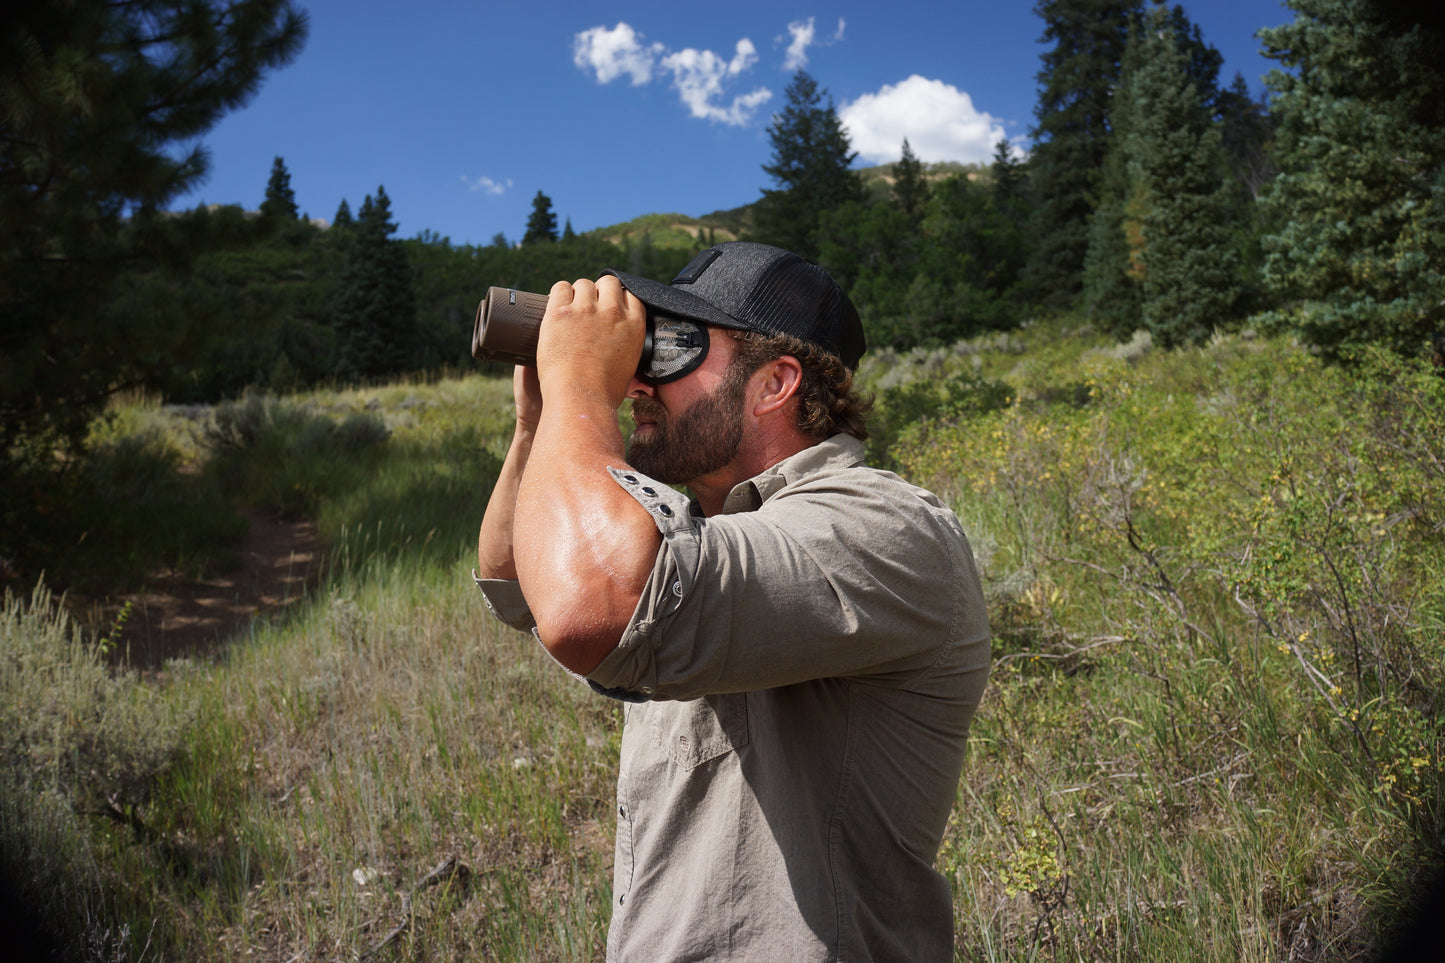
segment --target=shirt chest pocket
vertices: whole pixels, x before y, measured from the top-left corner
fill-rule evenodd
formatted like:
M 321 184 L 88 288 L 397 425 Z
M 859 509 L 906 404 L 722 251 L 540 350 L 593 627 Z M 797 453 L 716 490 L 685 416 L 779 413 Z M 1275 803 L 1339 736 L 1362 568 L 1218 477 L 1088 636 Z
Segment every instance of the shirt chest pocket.
M 668 705 L 669 711 L 653 712 L 653 734 L 657 746 L 681 768 L 691 769 L 747 745 L 749 738 L 747 710 L 747 692 L 709 696 Z

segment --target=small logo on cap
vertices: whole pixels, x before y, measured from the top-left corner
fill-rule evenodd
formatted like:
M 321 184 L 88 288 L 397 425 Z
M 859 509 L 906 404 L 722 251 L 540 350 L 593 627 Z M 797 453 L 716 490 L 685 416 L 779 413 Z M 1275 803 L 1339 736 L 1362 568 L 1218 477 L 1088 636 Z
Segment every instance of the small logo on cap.
M 673 285 L 694 283 L 716 259 L 723 253 L 719 248 L 713 248 L 704 251 L 695 256 L 672 281 Z

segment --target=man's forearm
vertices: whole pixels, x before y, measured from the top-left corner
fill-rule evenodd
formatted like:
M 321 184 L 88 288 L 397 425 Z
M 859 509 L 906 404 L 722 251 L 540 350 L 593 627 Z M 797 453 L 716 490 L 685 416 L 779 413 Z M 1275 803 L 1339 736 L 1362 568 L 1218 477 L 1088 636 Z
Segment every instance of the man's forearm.
M 518 491 L 529 459 L 533 441 L 532 431 L 519 423 L 492 492 L 479 533 L 477 574 L 483 578 L 517 580 L 514 548 L 514 536 Z

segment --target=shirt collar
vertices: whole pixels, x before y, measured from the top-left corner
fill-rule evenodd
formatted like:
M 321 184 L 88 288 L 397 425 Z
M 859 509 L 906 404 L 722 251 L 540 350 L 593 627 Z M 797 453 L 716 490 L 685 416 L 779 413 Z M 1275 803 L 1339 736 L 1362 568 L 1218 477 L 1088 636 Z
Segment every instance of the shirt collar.
M 823 470 L 849 468 L 864 464 L 864 446 L 862 441 L 849 435 L 840 433 L 786 458 L 753 477 L 733 487 L 725 501 L 720 514 L 755 511 L 782 488 L 804 476 Z

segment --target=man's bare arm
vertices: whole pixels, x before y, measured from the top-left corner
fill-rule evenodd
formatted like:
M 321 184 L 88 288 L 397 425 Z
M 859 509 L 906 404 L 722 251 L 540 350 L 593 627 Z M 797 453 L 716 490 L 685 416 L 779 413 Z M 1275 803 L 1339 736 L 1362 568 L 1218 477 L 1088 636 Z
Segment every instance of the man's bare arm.
M 662 539 L 650 515 L 612 480 L 607 468 L 625 466 L 625 447 L 616 416 L 642 351 L 646 309 L 610 275 L 596 282 L 554 285 L 539 337 L 538 372 L 544 406 L 517 490 L 514 519 L 515 566 L 523 592 L 536 619 L 539 637 L 556 659 L 583 675 L 593 670 L 619 643 L 651 571 Z
M 517 580 L 514 552 L 514 535 L 517 491 L 528 462 L 537 424 L 540 417 L 542 400 L 535 367 L 518 366 L 514 374 L 514 396 L 517 408 L 517 419 L 512 441 L 490 498 L 479 534 L 477 574 L 483 578 Z

